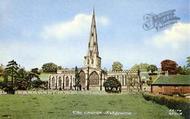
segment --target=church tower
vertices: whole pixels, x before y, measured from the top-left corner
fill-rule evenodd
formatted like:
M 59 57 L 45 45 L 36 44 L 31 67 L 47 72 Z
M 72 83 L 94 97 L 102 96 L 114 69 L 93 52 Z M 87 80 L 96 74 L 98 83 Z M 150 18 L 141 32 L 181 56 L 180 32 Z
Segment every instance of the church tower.
M 98 44 L 97 35 L 96 24 L 95 15 L 95 11 L 93 10 L 92 20 L 90 32 L 89 42 L 88 46 L 88 50 L 87 55 L 83 58 L 85 58 L 85 66 L 88 67 L 92 68 L 101 69 L 101 57 L 99 57 Z

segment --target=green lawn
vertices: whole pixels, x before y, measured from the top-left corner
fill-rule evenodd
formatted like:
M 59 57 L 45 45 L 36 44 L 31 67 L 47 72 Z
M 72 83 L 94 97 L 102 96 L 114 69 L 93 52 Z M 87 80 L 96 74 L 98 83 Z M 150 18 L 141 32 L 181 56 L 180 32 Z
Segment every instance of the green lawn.
M 49 75 L 52 73 L 41 73 L 39 76 L 42 81 L 48 80 L 49 79 Z
M 118 94 L 109 95 L 105 94 L 101 95 L 93 94 L 85 94 L 81 93 L 79 94 L 70 94 L 38 95 L 32 94 L 34 95 L 4 95 L 0 96 L 0 118 L 2 119 L 6 118 L 21 119 L 69 119 L 71 118 L 80 119 L 124 119 L 128 118 L 131 119 L 178 119 L 183 117 L 175 116 L 171 116 L 168 114 L 169 110 L 167 107 L 156 104 L 149 101 L 145 101 L 143 97 L 139 94 L 122 94 L 116 95 Z M 114 115 L 106 114 L 106 111 L 112 112 L 112 111 L 116 112 L 120 112 L 133 113 L 130 115 Z M 73 111 L 78 111 L 84 113 L 91 112 L 91 114 L 82 114 L 83 115 L 77 114 L 73 114 Z M 100 112 L 105 113 L 100 115 L 92 114 L 94 112 Z

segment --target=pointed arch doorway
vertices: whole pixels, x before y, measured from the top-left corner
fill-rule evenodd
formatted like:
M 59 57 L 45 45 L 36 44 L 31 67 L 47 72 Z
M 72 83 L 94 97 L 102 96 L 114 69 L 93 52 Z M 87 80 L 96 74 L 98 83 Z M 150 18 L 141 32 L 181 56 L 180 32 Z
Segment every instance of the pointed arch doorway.
M 99 76 L 97 72 L 95 71 L 94 71 L 90 74 L 89 79 L 89 86 L 94 86 L 92 87 L 99 86 Z
M 79 74 L 81 87 L 83 90 L 85 87 L 86 82 L 85 77 L 85 73 L 82 69 Z

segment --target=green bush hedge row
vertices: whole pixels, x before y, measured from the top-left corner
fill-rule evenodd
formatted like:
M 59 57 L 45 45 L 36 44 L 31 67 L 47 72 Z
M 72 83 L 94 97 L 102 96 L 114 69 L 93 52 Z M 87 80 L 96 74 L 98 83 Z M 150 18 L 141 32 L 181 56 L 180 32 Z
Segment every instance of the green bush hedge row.
M 167 96 L 163 95 L 155 95 L 148 93 L 143 93 L 143 97 L 148 101 L 150 100 L 162 105 L 166 105 L 168 108 L 176 110 L 182 110 L 182 117 L 183 115 L 186 119 L 190 119 L 190 100 L 186 98 L 176 97 Z

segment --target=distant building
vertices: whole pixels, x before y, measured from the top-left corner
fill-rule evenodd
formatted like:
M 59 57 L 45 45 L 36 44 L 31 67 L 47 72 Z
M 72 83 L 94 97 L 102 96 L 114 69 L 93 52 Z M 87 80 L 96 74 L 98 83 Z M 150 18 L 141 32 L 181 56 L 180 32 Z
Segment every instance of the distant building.
M 170 95 L 175 94 L 185 94 L 190 93 L 190 75 L 171 75 L 165 76 L 163 75 L 159 77 L 151 84 L 151 92 L 155 94 L 166 94 Z
M 130 70 L 125 71 L 115 72 L 111 71 L 105 72 L 101 67 L 101 58 L 99 55 L 98 43 L 97 34 L 96 23 L 95 16 L 95 12 L 93 11 L 91 27 L 90 31 L 90 35 L 89 39 L 87 55 L 84 58 L 84 67 L 79 68 L 80 83 L 82 87 L 82 89 L 86 90 L 88 85 L 89 87 L 89 89 L 96 88 L 100 89 L 101 91 L 104 82 L 107 78 L 108 77 L 112 76 L 117 78 L 121 83 L 124 89 L 127 85 L 127 80 L 129 77 L 134 79 L 134 80 L 138 81 L 137 71 L 128 71 Z M 48 85 L 49 89 L 61 89 L 59 90 L 68 89 L 74 89 L 75 81 L 75 70 L 73 69 L 65 69 L 63 70 L 58 70 L 57 73 L 49 76 Z

